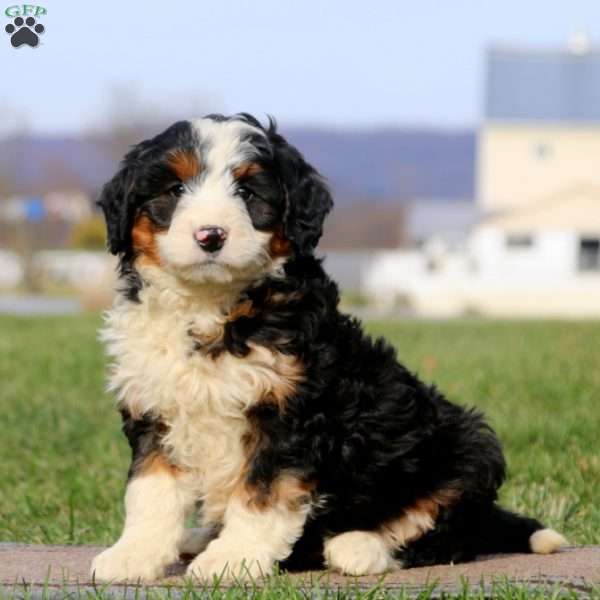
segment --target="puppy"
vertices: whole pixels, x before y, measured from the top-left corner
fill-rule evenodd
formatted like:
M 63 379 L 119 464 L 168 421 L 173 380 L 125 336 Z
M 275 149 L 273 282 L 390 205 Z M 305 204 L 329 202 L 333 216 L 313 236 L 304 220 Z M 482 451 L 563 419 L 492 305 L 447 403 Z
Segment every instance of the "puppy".
M 116 395 L 133 457 L 125 497 L 126 517 L 121 539 L 94 559 L 91 570 L 97 580 L 152 580 L 163 575 L 166 566 L 183 552 L 197 554 L 187 572 L 200 579 L 267 574 L 276 562 L 293 569 L 324 566 L 352 575 L 377 574 L 401 565 L 408 567 L 470 560 L 480 552 L 554 552 L 564 543 L 563 537 L 532 519 L 510 513 L 496 504 L 497 491 L 505 476 L 505 464 L 498 440 L 479 412 L 452 404 L 397 362 L 395 351 L 386 341 L 365 336 L 357 320 L 338 311 L 338 288 L 313 255 L 333 200 L 322 178 L 278 132 L 272 120 L 266 127 L 247 113 L 228 118 L 218 115 L 177 123 L 153 139 L 141 142 L 127 154 L 117 175 L 104 187 L 99 203 L 106 217 L 109 249 L 120 258 L 120 288 L 101 334 L 112 362 L 109 385 Z M 204 529 L 185 530 L 185 520 L 197 508 Z

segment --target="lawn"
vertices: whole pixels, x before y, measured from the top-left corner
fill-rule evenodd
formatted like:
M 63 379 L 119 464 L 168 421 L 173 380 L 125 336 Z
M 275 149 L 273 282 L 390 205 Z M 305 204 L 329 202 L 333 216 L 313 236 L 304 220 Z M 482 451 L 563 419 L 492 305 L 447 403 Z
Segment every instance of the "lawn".
M 598 445 L 600 423 L 599 392 L 600 323 L 524 322 L 486 322 L 477 320 L 444 322 L 376 322 L 367 324 L 372 334 L 385 334 L 397 347 L 400 358 L 425 380 L 435 382 L 455 401 L 483 408 L 502 439 L 509 462 L 509 478 L 501 493 L 505 505 L 535 516 L 565 533 L 573 544 L 600 544 L 600 455 Z M 20 318 L 0 317 L 0 390 L 2 406 L 2 485 L 0 489 L 0 541 L 107 544 L 116 539 L 122 520 L 122 497 L 129 454 L 111 398 L 103 392 L 104 358 L 95 334 L 101 319 L 95 315 L 78 317 Z

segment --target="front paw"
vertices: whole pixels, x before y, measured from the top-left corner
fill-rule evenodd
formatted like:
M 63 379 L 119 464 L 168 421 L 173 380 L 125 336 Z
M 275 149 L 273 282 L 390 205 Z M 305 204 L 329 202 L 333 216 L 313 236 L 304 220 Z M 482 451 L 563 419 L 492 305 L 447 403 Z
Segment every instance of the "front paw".
M 92 562 L 90 572 L 93 579 L 102 582 L 136 582 L 141 581 L 145 582 L 154 580 L 163 576 L 166 566 L 173 561 L 175 557 L 169 556 L 153 548 L 136 543 L 119 541 L 114 545 L 95 557 Z
M 268 551 L 262 549 L 258 546 L 245 549 L 238 544 L 220 539 L 216 539 L 209 544 L 206 550 L 194 559 L 187 569 L 187 575 L 196 580 L 212 581 L 215 577 L 221 580 L 237 579 L 238 580 L 249 579 L 253 580 L 270 573 L 276 561 L 270 556 Z

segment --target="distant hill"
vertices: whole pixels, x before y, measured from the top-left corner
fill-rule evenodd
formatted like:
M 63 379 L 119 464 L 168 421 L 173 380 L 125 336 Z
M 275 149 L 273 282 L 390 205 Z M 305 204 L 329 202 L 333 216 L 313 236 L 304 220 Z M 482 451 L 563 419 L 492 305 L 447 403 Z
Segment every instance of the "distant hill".
M 7 188 L 11 193 L 38 194 L 50 190 L 68 187 L 78 187 L 94 194 L 111 174 L 116 167 L 117 161 L 113 159 L 103 143 L 91 140 L 78 138 L 34 136 L 0 141 L 0 190 Z
M 405 200 L 421 197 L 445 199 L 458 198 L 473 199 L 474 191 L 475 134 L 472 130 L 451 132 L 429 129 L 391 129 L 351 130 L 292 129 L 284 131 L 290 141 L 294 143 L 329 180 L 338 200 Z
M 473 131 L 445 131 L 430 129 L 383 128 L 368 130 L 334 130 L 310 128 L 282 128 L 283 132 L 328 179 L 335 195 L 338 205 L 374 200 L 380 202 L 403 201 L 418 197 L 445 199 L 473 197 L 475 135 Z M 115 145 L 105 141 L 79 138 L 32 136 L 0 141 L 0 191 L 16 193 L 38 193 L 68 185 L 81 187 L 95 194 L 100 187 L 114 172 L 121 149 L 115 153 Z

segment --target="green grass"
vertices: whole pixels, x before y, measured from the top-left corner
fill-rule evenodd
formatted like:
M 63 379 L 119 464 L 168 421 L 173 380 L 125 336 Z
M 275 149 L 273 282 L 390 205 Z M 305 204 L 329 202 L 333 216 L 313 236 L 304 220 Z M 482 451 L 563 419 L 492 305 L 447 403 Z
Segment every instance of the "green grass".
M 40 543 L 107 543 L 117 535 L 121 519 L 124 476 L 128 458 L 128 448 L 121 438 L 119 417 L 110 398 L 103 391 L 104 360 L 101 348 L 96 339 L 99 317 L 1 318 L 0 324 L 0 390 L 3 418 L 2 436 L 3 440 L 3 484 L 0 490 L 0 540 Z
M 509 464 L 509 478 L 501 493 L 505 505 L 531 514 L 564 532 L 574 544 L 600 544 L 600 458 L 598 450 L 600 407 L 600 323 L 454 321 L 450 322 L 380 322 L 367 325 L 371 332 L 388 336 L 398 348 L 400 358 L 427 381 L 435 381 L 453 400 L 483 408 L 503 441 Z M 103 392 L 104 358 L 95 334 L 101 320 L 97 316 L 39 318 L 0 318 L 0 400 L 2 408 L 2 485 L 0 489 L 0 540 L 36 543 L 109 543 L 117 538 L 122 520 L 122 498 L 129 454 L 111 398 Z
M 218 583 L 198 585 L 189 582 L 182 588 L 139 588 L 133 587 L 118 589 L 99 586 L 95 588 L 67 586 L 61 588 L 45 587 L 32 589 L 23 583 L 0 588 L 0 600 L 125 600 L 141 598 L 152 600 L 303 600 L 311 599 L 328 600 L 430 600 L 438 599 L 449 600 L 549 600 L 575 600 L 582 597 L 588 600 L 600 600 L 600 588 L 592 587 L 581 592 L 556 585 L 550 586 L 530 586 L 510 582 L 505 579 L 498 579 L 490 585 L 470 584 L 464 580 L 452 592 L 440 587 L 434 582 L 420 590 L 408 588 L 387 588 L 383 579 L 377 584 L 365 589 L 353 581 L 339 587 L 330 584 L 325 576 L 320 576 L 301 585 L 293 578 L 286 575 L 275 575 L 262 580 L 259 585 L 255 583 L 242 583 L 221 588 Z
M 590 600 L 600 600 L 600 588 L 593 586 L 585 590 L 568 589 L 559 585 L 541 586 L 531 586 L 510 582 L 505 579 L 498 579 L 490 585 L 469 584 L 465 580 L 453 590 L 441 588 L 434 582 L 421 589 L 387 587 L 383 578 L 378 584 L 365 588 L 352 581 L 342 586 L 332 586 L 324 576 L 300 584 L 288 575 L 267 577 L 258 583 L 244 583 L 221 587 L 217 583 L 197 585 L 190 582 L 182 587 L 142 588 L 133 586 L 118 589 L 99 586 L 95 588 L 69 585 L 58 587 L 47 586 L 34 588 L 20 583 L 13 586 L 0 586 L 0 600 L 128 600 L 141 598 L 152 600 L 303 600 L 311 599 L 328 600 L 497 600 L 576 600 L 581 597 Z

